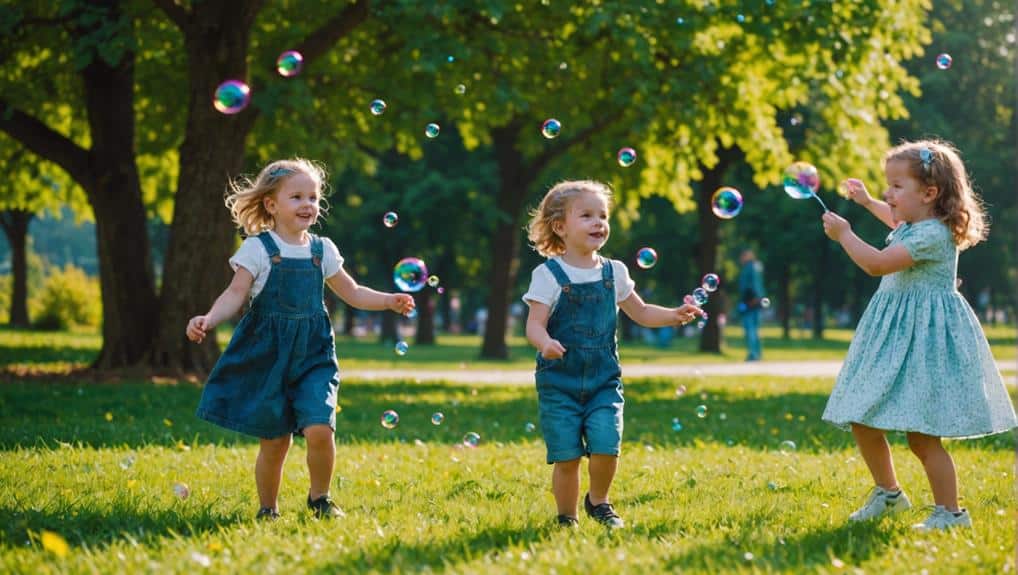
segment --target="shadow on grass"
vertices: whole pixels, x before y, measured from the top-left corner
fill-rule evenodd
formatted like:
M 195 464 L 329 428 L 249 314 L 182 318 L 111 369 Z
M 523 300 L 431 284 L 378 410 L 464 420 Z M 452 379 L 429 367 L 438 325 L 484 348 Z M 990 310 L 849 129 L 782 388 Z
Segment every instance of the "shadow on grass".
M 201 394 L 200 386 L 190 384 L 158 385 L 148 383 L 84 384 L 17 382 L 0 385 L 0 450 L 21 447 L 56 447 L 60 442 L 95 447 L 138 447 L 147 445 L 208 444 L 255 444 L 257 440 L 207 423 L 193 415 Z M 705 444 L 729 444 L 763 450 L 777 450 L 783 440 L 794 441 L 799 452 L 826 452 L 854 447 L 852 435 L 819 420 L 827 399 L 825 386 L 807 382 L 788 386 L 817 392 L 795 391 L 755 395 L 726 388 L 724 383 L 705 386 L 708 398 L 693 393 L 674 398 L 675 379 L 638 380 L 627 386 L 625 450 L 644 444 L 668 447 L 699 447 Z M 527 432 L 527 423 L 538 423 L 536 393 L 528 386 L 509 387 L 475 386 L 437 382 L 412 383 L 387 381 L 345 383 L 340 392 L 341 411 L 337 417 L 337 439 L 340 444 L 414 442 L 459 443 L 467 431 L 480 433 L 482 444 L 540 441 L 540 431 Z M 1002 434 L 992 437 L 967 441 L 964 445 L 981 449 L 1014 449 L 1014 435 Z M 379 415 L 386 409 L 396 409 L 400 416 L 399 426 L 391 431 L 379 426 Z M 438 411 L 445 415 L 442 425 L 432 425 L 431 416 Z M 697 405 L 708 405 L 707 418 L 696 417 Z M 891 442 L 905 442 L 904 434 L 889 434 Z M 672 430 L 675 418 L 682 424 L 681 432 Z
M 666 571 L 678 571 L 684 569 L 701 569 L 713 572 L 729 572 L 752 565 L 757 570 L 780 572 L 788 570 L 801 571 L 831 566 L 832 558 L 838 558 L 847 565 L 860 564 L 872 557 L 884 553 L 891 544 L 898 530 L 876 522 L 849 523 L 812 530 L 799 536 L 791 536 L 772 542 L 758 542 L 756 534 L 761 523 L 774 520 L 774 518 L 756 517 L 742 523 L 738 532 L 731 534 L 725 541 L 699 545 L 670 557 L 665 562 Z M 660 528 L 663 533 L 674 533 L 678 526 L 668 525 Z M 753 555 L 747 557 L 747 550 Z
M 57 510 L 24 508 L 7 499 L 0 506 L 0 517 L 6 518 L 0 525 L 0 539 L 12 545 L 21 545 L 28 541 L 28 532 L 38 533 L 47 530 L 58 532 L 73 546 L 87 546 L 92 548 L 124 540 L 155 545 L 167 536 L 194 536 L 219 530 L 237 523 L 253 521 L 250 515 L 243 515 L 239 512 L 223 514 L 212 511 L 211 506 L 191 507 L 185 512 L 169 509 L 153 510 L 141 508 L 131 508 L 117 502 L 111 510 L 100 511 L 66 505 Z
M 490 527 L 477 532 L 462 532 L 445 539 L 412 544 L 388 540 L 383 543 L 371 544 L 314 571 L 318 573 L 344 573 L 368 571 L 382 573 L 395 573 L 409 571 L 417 572 L 427 568 L 441 570 L 446 566 L 474 560 L 484 556 L 493 550 L 499 550 L 515 545 L 525 546 L 545 539 L 553 528 L 549 525 L 542 527 L 519 528 L 505 527 Z

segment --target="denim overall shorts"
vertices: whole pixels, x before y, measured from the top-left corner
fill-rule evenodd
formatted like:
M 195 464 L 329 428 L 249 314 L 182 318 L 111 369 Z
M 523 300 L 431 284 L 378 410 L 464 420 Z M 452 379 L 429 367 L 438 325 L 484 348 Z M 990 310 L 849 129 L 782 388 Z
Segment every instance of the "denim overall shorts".
M 278 248 L 267 231 L 258 236 L 273 264 L 265 285 L 237 326 L 227 347 L 208 377 L 197 412 L 198 417 L 229 429 L 266 439 L 301 433 L 309 425 L 323 424 L 335 429 L 339 379 L 334 337 L 323 299 L 322 240 L 311 234 L 311 259 L 282 258 Z
M 535 378 L 539 402 L 540 423 L 547 448 L 547 463 L 572 460 L 590 454 L 619 455 L 623 428 L 623 387 L 616 340 L 616 295 L 611 261 L 601 258 L 602 276 L 600 281 L 585 283 L 571 283 L 568 276 L 556 261 L 549 259 L 546 263 L 561 288 L 561 295 L 546 325 L 549 335 L 560 342 L 567 350 L 561 359 L 546 360 L 538 352 Z

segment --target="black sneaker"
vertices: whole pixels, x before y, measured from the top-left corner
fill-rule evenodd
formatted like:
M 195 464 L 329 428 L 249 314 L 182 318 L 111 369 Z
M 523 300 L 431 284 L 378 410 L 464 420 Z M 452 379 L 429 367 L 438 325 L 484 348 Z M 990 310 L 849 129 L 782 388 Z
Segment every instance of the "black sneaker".
M 272 508 L 262 507 L 258 512 L 256 516 L 256 520 L 274 521 L 279 519 L 280 515 L 276 509 Z
M 566 515 L 558 515 L 557 522 L 560 527 L 572 528 L 578 526 L 578 518 Z
M 591 503 L 588 492 L 584 499 L 584 504 L 585 510 L 588 515 L 609 528 L 620 528 L 624 527 L 624 522 L 621 518 L 615 511 L 611 503 L 606 502 L 595 506 Z
M 319 518 L 342 518 L 346 516 L 345 512 L 342 509 L 335 505 L 330 496 L 327 494 L 313 500 L 308 495 L 307 505 L 314 513 Z

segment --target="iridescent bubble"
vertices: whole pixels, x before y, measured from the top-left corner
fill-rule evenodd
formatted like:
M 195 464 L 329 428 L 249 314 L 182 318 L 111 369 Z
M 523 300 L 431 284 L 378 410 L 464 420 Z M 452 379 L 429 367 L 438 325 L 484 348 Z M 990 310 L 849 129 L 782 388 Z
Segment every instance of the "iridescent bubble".
M 301 72 L 303 64 L 303 56 L 299 51 L 289 50 L 284 52 L 277 58 L 277 70 L 280 75 L 284 77 L 293 77 Z
M 658 256 L 655 250 L 649 247 L 643 247 L 638 250 L 637 255 L 637 265 L 642 269 L 648 269 L 653 267 L 658 262 Z
M 741 14 L 737 14 L 736 18 L 738 23 L 744 23 L 745 21 L 745 17 L 744 15 L 740 13 Z
M 678 432 L 682 431 L 683 427 L 679 419 L 677 418 L 673 418 L 672 422 L 671 427 L 674 432 Z
M 769 298 L 765 297 L 760 300 L 761 307 L 766 309 L 770 307 L 771 305 L 771 301 Z
M 707 417 L 708 413 L 708 409 L 706 405 L 698 405 L 695 409 L 696 416 L 702 419 Z
M 473 448 L 477 447 L 479 443 L 481 438 L 479 434 L 474 432 L 468 432 L 463 436 L 462 443 L 465 447 Z
M 398 426 L 399 420 L 399 414 L 394 410 L 386 410 L 381 414 L 380 423 L 383 428 L 391 430 Z
M 383 215 L 383 225 L 388 228 L 392 228 L 396 226 L 398 222 L 399 218 L 396 212 L 391 211 L 387 212 Z
M 429 138 L 434 138 L 438 136 L 440 132 L 440 126 L 436 123 L 429 123 L 425 129 L 425 135 Z
M 418 258 L 412 257 L 402 258 L 395 266 L 393 273 L 393 279 L 396 286 L 401 290 L 407 292 L 415 292 L 419 291 L 425 287 L 428 276 L 427 268 L 424 262 Z
M 795 442 L 790 440 L 783 440 L 779 446 L 779 450 L 783 453 L 787 453 L 794 452 L 797 448 Z
M 184 500 L 188 498 L 190 494 L 190 490 L 186 483 L 180 482 L 174 483 L 173 490 L 174 494 L 178 499 Z
M 445 288 L 441 286 L 439 286 L 436 290 L 439 295 L 440 293 L 440 295 L 445 293 Z
M 743 199 L 739 191 L 734 188 L 725 186 L 720 188 L 713 193 L 711 200 L 711 207 L 713 212 L 718 218 L 725 219 L 731 219 L 737 216 L 741 212 L 743 205 Z
M 438 426 L 442 424 L 444 420 L 445 416 L 442 412 L 434 412 L 431 417 L 431 423 L 436 426 Z
M 702 329 L 706 326 L 707 322 L 708 321 L 704 318 L 698 318 L 696 322 L 696 326 L 698 329 Z
M 401 356 L 405 356 L 409 350 L 409 346 L 406 342 L 401 340 L 396 343 L 394 347 L 394 351 L 397 355 Z
M 840 183 L 838 187 L 838 193 L 843 197 L 847 198 L 851 197 L 853 190 L 860 190 L 864 189 L 864 185 L 861 180 L 854 178 L 848 178 Z
M 446 59 L 447 63 L 451 63 L 455 61 L 455 57 L 451 55 L 448 55 Z
M 461 95 L 465 94 L 467 87 L 463 84 L 458 84 L 455 88 L 455 93 L 459 95 Z
M 628 167 L 634 164 L 637 158 L 637 153 L 633 148 L 627 147 L 622 147 L 617 154 L 617 160 L 620 166 L 624 167 Z
M 790 117 L 789 122 L 791 126 L 798 126 L 803 122 L 803 118 L 801 114 L 795 113 Z
M 438 287 L 440 283 L 440 278 L 436 275 L 432 275 L 427 278 L 427 282 L 428 286 L 433 287 Z
M 795 199 L 804 199 L 813 196 L 819 188 L 819 176 L 816 167 L 806 162 L 799 161 L 792 164 L 785 170 L 783 178 L 783 187 L 785 192 L 791 197 Z
M 414 319 L 418 316 L 418 312 L 416 308 L 413 308 L 405 313 L 405 317 L 409 319 Z
M 716 291 L 720 284 L 720 280 L 717 274 L 712 273 L 708 273 L 703 276 L 701 280 L 701 287 L 708 292 L 712 292 Z
M 536 430 L 536 426 L 535 424 L 531 422 L 527 422 L 524 427 L 525 432 L 528 433 L 532 433 Z
M 373 115 L 378 116 L 384 113 L 387 106 L 384 100 L 378 99 L 374 99 L 370 104 L 370 110 Z
M 215 108 L 221 113 L 230 115 L 238 113 L 244 109 L 249 104 L 250 98 L 250 89 L 248 85 L 243 82 L 236 80 L 229 80 L 220 84 L 215 91 L 213 103 Z
M 936 66 L 941 70 L 946 70 L 951 67 L 953 62 L 953 58 L 947 53 L 942 53 L 937 55 L 936 60 Z
M 687 305 L 696 305 L 696 303 L 692 295 L 686 294 L 683 298 L 683 303 Z
M 675 393 L 676 397 L 680 397 L 686 394 L 687 392 L 687 387 L 684 385 L 679 385 L 676 389 Z
M 554 139 L 560 134 L 561 128 L 561 123 L 556 119 L 551 118 L 544 121 L 541 130 L 543 136 L 548 139 Z
M 701 307 L 707 303 L 709 298 L 707 291 L 701 287 L 698 287 L 693 290 L 691 294 L 693 298 L 696 305 Z

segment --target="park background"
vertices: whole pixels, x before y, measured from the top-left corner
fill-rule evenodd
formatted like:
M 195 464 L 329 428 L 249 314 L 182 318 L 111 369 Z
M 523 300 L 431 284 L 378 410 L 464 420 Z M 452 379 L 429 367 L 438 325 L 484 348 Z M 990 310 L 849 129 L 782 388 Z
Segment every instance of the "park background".
M 689 365 L 687 374 L 629 382 L 627 445 L 616 501 L 646 514 L 625 539 L 606 541 L 592 529 L 582 536 L 610 549 L 617 567 L 639 571 L 653 564 L 689 569 L 838 570 L 847 564 L 878 572 L 899 569 L 883 556 L 973 569 L 1013 567 L 1013 457 L 1010 437 L 959 443 L 959 463 L 986 462 L 976 516 L 981 538 L 923 547 L 910 542 L 906 524 L 889 531 L 837 524 L 853 502 L 836 501 L 821 515 L 796 507 L 789 534 L 763 528 L 783 505 L 839 495 L 865 485 L 858 460 L 821 486 L 815 477 L 853 456 L 848 437 L 817 422 L 833 378 L 704 375 L 696 366 L 742 360 L 734 284 L 738 251 L 751 246 L 764 264 L 770 307 L 764 332 L 765 359 L 839 361 L 878 279 L 866 276 L 821 231 L 818 203 L 793 201 L 779 187 L 782 170 L 797 159 L 820 169 L 822 198 L 872 244 L 881 245 L 887 229 L 835 191 L 843 178 L 859 177 L 874 194 L 883 189 L 881 154 L 901 138 L 943 137 L 958 146 L 991 217 L 990 239 L 960 256 L 961 291 L 981 316 L 998 361 L 1015 359 L 1016 243 L 1015 11 L 1013 4 L 987 1 L 531 2 L 208 2 L 67 0 L 49 5 L 14 1 L 0 7 L 4 66 L 0 75 L 0 225 L 0 362 L 6 375 L 0 396 L 5 483 L 25 495 L 4 504 L 3 563 L 16 570 L 44 556 L 47 568 L 72 570 L 187 569 L 208 560 L 229 571 L 284 557 L 240 552 L 249 529 L 251 442 L 194 420 L 200 375 L 213 365 L 230 329 L 196 347 L 182 337 L 187 318 L 205 311 L 231 277 L 226 261 L 241 240 L 222 203 L 228 180 L 281 157 L 303 156 L 325 163 L 330 172 L 329 210 L 315 231 L 333 238 L 358 282 L 392 290 L 392 267 L 402 256 L 422 257 L 445 291 L 421 290 L 415 321 L 388 313 L 354 314 L 332 299 L 342 369 L 392 367 L 408 374 L 394 381 L 353 380 L 344 387 L 338 435 L 341 457 L 374 462 L 371 483 L 359 475 L 339 481 L 336 492 L 362 510 L 343 550 L 318 562 L 309 556 L 328 531 L 307 522 L 301 546 L 306 571 L 329 565 L 366 570 L 599 570 L 578 541 L 567 543 L 542 527 L 548 507 L 540 439 L 524 429 L 537 408 L 528 388 L 483 385 L 486 372 L 531 367 L 532 352 L 520 336 L 520 298 L 539 259 L 527 246 L 522 226 L 545 189 L 563 178 L 592 178 L 612 183 L 617 201 L 606 255 L 626 261 L 645 299 L 678 303 L 708 271 L 722 276 L 705 329 L 646 333 L 621 320 L 622 362 Z M 411 485 L 449 504 L 442 527 L 390 532 L 370 520 L 378 508 L 409 524 L 419 512 L 392 506 Z M 673 501 L 725 501 L 746 485 L 730 469 L 734 460 L 757 480 L 738 514 L 695 508 L 675 518 Z M 217 84 L 238 77 L 251 85 L 252 103 L 237 115 L 222 115 L 210 104 Z M 720 220 L 710 210 L 710 196 L 722 184 L 740 189 L 746 204 L 736 219 Z M 477 384 L 423 383 L 415 370 L 477 371 Z M 276 74 L 276 57 L 289 48 L 304 54 L 304 69 L 292 78 Z M 60 533 L 78 553 L 56 553 L 41 543 L 45 532 Z M 377 426 L 379 412 L 399 408 L 404 423 L 393 433 Z M 461 454 L 457 437 L 470 428 L 482 432 L 483 446 Z M 186 474 L 196 495 L 176 501 L 169 486 Z M 635 252 L 646 245 L 659 253 L 656 267 L 636 267 Z M 562 121 L 562 135 L 546 140 L 539 129 L 548 117 Z M 637 163 L 621 168 L 614 156 L 625 145 L 637 149 Z M 299 456 L 288 463 L 290 492 L 301 491 Z M 727 418 L 698 421 L 691 413 L 702 402 Z M 286 539 L 282 530 L 258 532 L 268 550 Z M 426 422 L 437 408 L 451 416 L 441 428 Z M 483 499 L 481 518 L 454 524 Z M 800 450 L 784 454 L 777 446 L 794 435 Z M 521 505 L 507 523 L 499 502 Z M 401 217 L 394 229 L 381 224 L 387 210 Z M 411 344 L 406 357 L 391 351 L 402 337 Z M 388 106 L 376 117 L 367 104 L 378 97 Z M 934 64 L 940 52 L 953 56 L 948 70 Z M 430 121 L 442 126 L 437 139 L 423 135 Z M 39 478 L 56 469 L 56 489 Z M 914 490 L 925 487 L 912 465 Z

